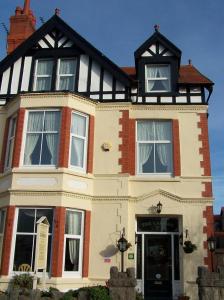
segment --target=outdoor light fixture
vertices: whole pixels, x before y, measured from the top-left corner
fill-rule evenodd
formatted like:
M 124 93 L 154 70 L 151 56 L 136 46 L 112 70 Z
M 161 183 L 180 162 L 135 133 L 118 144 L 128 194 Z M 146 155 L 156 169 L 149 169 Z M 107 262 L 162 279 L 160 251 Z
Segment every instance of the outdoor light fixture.
M 208 244 L 208 248 L 211 253 L 211 262 L 212 272 L 214 272 L 213 256 L 213 254 L 216 249 L 216 240 L 214 236 L 212 236 L 208 238 L 207 242 Z
M 160 214 L 162 210 L 162 206 L 163 206 L 160 201 L 159 202 L 156 207 L 156 210 L 158 214 Z
M 117 243 L 117 247 L 121 253 L 121 272 L 124 272 L 124 252 L 128 250 L 128 248 L 132 245 L 124 238 L 125 232 L 125 230 L 124 227 L 120 238 Z

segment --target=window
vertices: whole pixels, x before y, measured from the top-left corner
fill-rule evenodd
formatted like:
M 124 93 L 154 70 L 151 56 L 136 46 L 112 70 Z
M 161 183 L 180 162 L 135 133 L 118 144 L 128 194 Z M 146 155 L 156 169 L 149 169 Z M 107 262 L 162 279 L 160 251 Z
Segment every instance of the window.
M 71 136 L 70 157 L 70 165 L 78 170 L 83 171 L 87 170 L 86 169 L 87 148 L 88 130 L 88 116 L 78 113 L 72 113 L 71 132 Z
M 66 212 L 65 236 L 64 247 L 64 271 L 67 272 L 76 272 L 77 275 L 81 275 L 82 258 L 83 236 L 83 212 L 69 209 Z
M 37 61 L 36 62 L 35 73 L 34 86 L 34 90 L 37 91 L 47 91 L 51 90 L 52 81 L 52 77 L 54 61 L 51 59 L 41 59 Z
M 145 75 L 146 81 L 146 92 L 168 92 L 171 90 L 170 79 L 170 66 L 168 65 L 146 65 Z
M 76 58 L 62 58 L 55 61 L 52 59 L 40 59 L 36 61 L 35 69 L 34 82 L 33 87 L 34 91 L 50 91 L 55 84 L 56 84 L 56 90 L 69 90 L 73 91 L 75 82 L 76 64 Z M 56 78 L 56 82 L 52 82 L 52 78 Z M 57 66 L 54 69 L 54 63 Z M 57 74 L 55 73 L 57 69 Z
M 28 264 L 33 272 L 34 271 L 35 255 L 35 250 L 37 231 L 37 227 L 36 223 L 42 216 L 46 216 L 50 225 L 49 230 L 48 250 L 47 265 L 47 271 L 49 271 L 50 262 L 51 246 L 52 232 L 53 210 L 46 208 L 40 208 L 36 209 L 32 208 L 21 208 L 17 210 L 17 220 L 15 238 L 14 256 L 13 263 L 13 271 L 18 271 L 20 264 Z
M 53 111 L 48 110 L 44 111 L 30 111 L 28 114 L 28 118 L 26 136 L 26 140 L 24 154 L 24 165 L 56 165 L 57 163 L 59 138 L 60 118 L 60 111 Z
M 15 137 L 16 123 L 16 117 L 11 117 L 9 123 L 9 128 L 7 144 L 6 152 L 5 163 L 5 170 L 7 170 L 11 168 L 12 160 L 13 156 L 14 142 Z
M 57 90 L 74 90 L 75 77 L 76 69 L 76 60 L 74 59 L 60 59 L 59 62 L 57 78 Z
M 147 120 L 137 121 L 137 166 L 138 174 L 151 174 L 155 173 L 162 174 L 168 174 L 172 173 L 172 168 L 173 164 L 172 159 L 172 134 L 171 121 L 159 121 Z
M 2 249 L 3 245 L 4 231 L 5 226 L 6 212 L 4 209 L 0 209 L 0 265 L 1 265 Z

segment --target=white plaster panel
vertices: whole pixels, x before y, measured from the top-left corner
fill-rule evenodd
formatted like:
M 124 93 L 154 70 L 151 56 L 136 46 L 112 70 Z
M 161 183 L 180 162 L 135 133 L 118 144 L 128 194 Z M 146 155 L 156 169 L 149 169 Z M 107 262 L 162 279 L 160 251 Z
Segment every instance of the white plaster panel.
M 146 97 L 145 101 L 147 102 L 145 103 L 156 103 L 157 101 L 157 97 Z
M 161 103 L 172 103 L 172 97 L 161 97 Z
M 187 103 L 187 97 L 185 96 L 178 96 L 180 97 L 176 97 L 176 103 Z
M 4 99 L 0 99 L 0 105 L 4 105 L 6 102 L 6 100 Z
M 89 185 L 85 182 L 74 180 L 68 180 L 67 185 L 71 188 L 77 189 L 86 190 L 88 186 Z
M 30 75 L 32 61 L 32 57 L 25 57 L 24 65 L 23 74 L 22 78 L 21 91 L 28 91 Z
M 125 91 L 125 86 L 118 81 L 116 81 L 116 91 Z
M 93 99 L 99 99 L 99 94 L 96 94 L 94 95 L 89 96 Z
M 46 177 L 44 178 L 36 177 L 38 178 L 31 178 L 23 177 L 25 178 L 20 178 L 16 180 L 17 185 L 22 186 L 55 186 L 57 183 L 57 179 L 55 178 Z
M 201 91 L 200 87 L 196 87 L 194 88 L 190 88 L 190 93 L 201 93 Z
M 42 48 L 49 48 L 47 44 L 42 40 L 41 39 L 38 43 L 41 47 Z
M 152 56 L 151 53 L 150 53 L 147 51 L 145 51 L 142 55 L 142 57 L 147 57 Z
M 165 52 L 163 56 L 173 56 L 173 55 L 170 51 L 166 51 L 168 52 Z
M 187 93 L 186 88 L 179 88 L 179 93 L 186 93 L 186 91 Z
M 3 74 L 1 88 L 0 94 L 7 94 L 8 86 L 9 79 L 10 73 L 10 68 L 8 68 Z
M 156 45 L 154 44 L 152 45 L 151 45 L 149 49 L 153 52 L 156 53 Z
M 116 94 L 115 98 L 116 96 L 116 99 L 125 99 L 125 94 Z
M 68 41 L 64 46 L 64 48 L 67 48 L 72 47 L 73 43 L 72 41 Z
M 91 76 L 91 86 L 90 91 L 99 91 L 100 87 L 100 69 L 101 69 L 99 64 L 94 61 L 93 61 L 92 65 Z
M 159 54 L 165 49 L 160 43 L 159 45 Z
M 104 70 L 103 83 L 103 91 L 112 91 L 113 79 L 112 75 L 109 72 L 105 71 Z
M 58 47 L 59 47 L 66 41 L 67 37 L 65 36 L 63 36 L 58 42 Z
M 79 82 L 78 91 L 81 92 L 86 92 L 87 90 L 87 85 L 88 71 L 89 57 L 86 55 L 81 55 L 80 58 L 80 63 L 79 78 Z
M 112 99 L 112 94 L 104 94 L 103 97 L 103 99 Z
M 201 96 L 191 96 L 190 98 L 190 102 L 193 103 L 201 103 L 202 101 L 202 100 Z
M 14 64 L 13 74 L 12 78 L 11 89 L 11 94 L 16 94 L 18 91 L 19 78 L 20 74 L 22 58 L 18 59 Z
M 51 45 L 53 48 L 55 46 L 55 42 L 49 34 L 48 33 L 45 37 L 45 38 Z
M 142 97 L 138 97 L 137 100 L 138 103 L 142 103 Z

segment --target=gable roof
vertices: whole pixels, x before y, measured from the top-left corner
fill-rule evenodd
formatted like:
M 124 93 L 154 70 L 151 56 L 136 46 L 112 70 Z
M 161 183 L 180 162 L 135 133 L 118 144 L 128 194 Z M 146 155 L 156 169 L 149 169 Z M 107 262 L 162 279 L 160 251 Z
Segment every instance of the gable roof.
M 56 15 L 54 15 L 36 31 L 25 41 L 20 45 L 11 53 L 4 59 L 0 62 L 0 72 L 4 72 L 9 66 L 22 56 L 30 49 L 36 45 L 38 41 L 53 30 L 57 29 L 64 34 L 89 56 L 93 58 L 101 65 L 110 72 L 118 79 L 129 87 L 131 80 L 127 74 L 101 52 L 98 50 L 91 44 L 81 36 L 60 18 Z
M 138 59 L 144 52 L 148 50 L 151 45 L 156 43 L 158 42 L 161 44 L 170 51 L 178 58 L 180 59 L 181 55 L 181 50 L 178 48 L 163 35 L 157 30 L 156 30 L 154 34 L 141 45 L 135 52 L 135 59 Z
M 190 84 L 209 85 L 213 85 L 214 83 L 209 79 L 201 73 L 191 64 L 187 65 L 181 65 L 179 70 L 179 74 L 178 83 L 181 84 Z M 127 73 L 130 77 L 131 78 L 135 80 L 136 78 L 136 68 L 134 67 L 121 67 L 122 70 Z

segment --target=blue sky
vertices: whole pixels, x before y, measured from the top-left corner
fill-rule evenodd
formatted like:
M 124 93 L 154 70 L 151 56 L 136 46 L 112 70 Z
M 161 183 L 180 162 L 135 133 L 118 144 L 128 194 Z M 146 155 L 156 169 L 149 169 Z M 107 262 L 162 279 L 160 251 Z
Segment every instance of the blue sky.
M 46 22 L 53 14 L 56 7 L 61 8 L 61 17 L 79 33 L 113 61 L 120 66 L 127 66 L 134 65 L 134 51 L 154 32 L 153 25 L 160 24 L 160 32 L 173 42 L 176 46 L 182 50 L 182 64 L 187 64 L 189 57 L 198 69 L 215 83 L 214 91 L 210 100 L 209 115 L 209 127 L 214 196 L 215 194 L 215 212 L 219 213 L 221 207 L 224 203 L 224 108 L 224 60 L 223 56 L 224 42 L 224 0 L 162 0 L 158 1 L 146 0 L 114 0 L 110 1 L 100 0 L 47 0 L 31 0 L 31 6 L 36 15 L 39 28 L 40 24 L 39 17 L 43 17 Z M 0 0 L 0 23 L 4 22 L 9 27 L 9 18 L 14 12 L 16 5 L 23 6 L 23 0 Z M 6 36 L 4 30 L 0 27 L 0 40 L 2 41 L 0 49 L 0 60 L 5 56 Z

